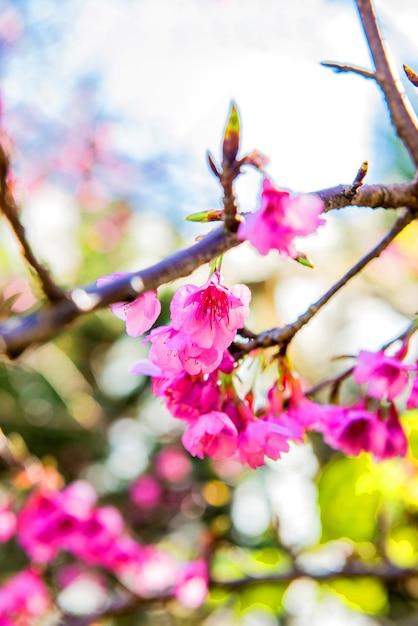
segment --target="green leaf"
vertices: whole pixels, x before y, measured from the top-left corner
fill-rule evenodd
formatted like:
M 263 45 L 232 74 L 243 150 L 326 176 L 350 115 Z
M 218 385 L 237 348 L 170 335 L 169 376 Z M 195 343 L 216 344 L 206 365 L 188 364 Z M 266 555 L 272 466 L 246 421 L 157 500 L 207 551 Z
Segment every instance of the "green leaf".
M 262 583 L 251 585 L 239 593 L 240 611 L 244 612 L 255 607 L 256 606 L 269 609 L 276 614 L 283 612 L 282 603 L 283 596 L 287 588 L 287 584 L 279 583 Z
M 223 160 L 230 163 L 234 162 L 239 149 L 240 139 L 240 121 L 238 111 L 234 103 L 232 103 L 228 121 L 225 129 L 223 143 Z
M 343 599 L 349 607 L 370 614 L 379 614 L 385 611 L 387 607 L 387 592 L 383 582 L 370 578 L 356 578 L 355 580 L 351 579 L 339 579 L 322 585 L 322 589 L 327 588 Z
M 374 475 L 369 469 L 371 461 L 367 455 L 363 455 L 357 458 L 348 458 L 342 457 L 332 460 L 323 470 L 318 483 L 318 500 L 322 525 L 322 540 L 326 541 L 345 537 L 355 541 L 367 541 L 373 539 L 376 529 L 376 515 L 380 500 L 380 496 Z

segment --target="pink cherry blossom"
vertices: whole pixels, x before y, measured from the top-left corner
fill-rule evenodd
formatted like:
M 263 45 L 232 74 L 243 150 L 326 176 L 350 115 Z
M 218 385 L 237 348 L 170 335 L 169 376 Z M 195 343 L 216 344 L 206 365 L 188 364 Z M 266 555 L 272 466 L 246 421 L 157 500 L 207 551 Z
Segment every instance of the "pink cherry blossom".
M 125 567 L 120 570 L 119 575 L 124 585 L 134 593 L 142 597 L 152 597 L 170 589 L 175 583 L 177 571 L 176 565 L 172 556 L 166 551 L 157 548 L 153 546 L 148 546 L 143 549 L 141 559 L 127 563 Z
M 223 351 L 212 347 L 208 348 L 203 348 L 192 341 L 189 335 L 182 331 L 174 329 L 172 326 L 161 326 L 151 331 L 147 340 L 151 341 L 152 345 L 150 349 L 149 356 L 151 362 L 160 368 L 163 376 L 168 377 L 174 374 L 185 371 L 190 374 L 195 375 L 202 373 L 209 373 L 215 370 L 221 362 L 223 357 Z
M 13 537 L 16 531 L 17 527 L 17 519 L 15 514 L 6 506 L 2 506 L 0 509 L 0 542 L 6 542 Z
M 109 305 L 113 314 L 121 320 L 126 322 L 126 331 L 129 336 L 136 337 L 141 335 L 150 329 L 158 317 L 161 311 L 161 305 L 157 297 L 157 291 L 153 290 L 142 294 L 132 302 L 120 302 Z M 110 275 L 101 277 L 96 281 L 99 287 L 114 282 L 120 278 L 129 275 L 128 273 L 115 273 Z
M 407 438 L 400 422 L 397 410 L 394 404 L 392 403 L 389 408 L 388 416 L 385 422 L 386 430 L 386 442 L 385 447 L 378 459 L 381 460 L 392 458 L 396 456 L 403 457 L 406 455 L 408 446 Z
M 407 400 L 406 405 L 408 409 L 413 409 L 418 408 L 418 376 L 417 374 L 413 380 L 412 385 L 412 387 L 409 396 Z
M 218 458 L 231 456 L 236 451 L 237 441 L 237 430 L 233 423 L 225 413 L 218 411 L 212 411 L 203 415 L 196 420 L 190 423 L 187 428 L 182 437 L 182 441 L 185 448 L 189 451 L 192 456 L 197 456 L 202 459 L 205 454 L 214 458 Z
M 144 474 L 132 483 L 130 490 L 130 498 L 140 509 L 152 509 L 157 506 L 161 500 L 162 494 L 162 487 L 159 481 L 149 474 Z
M 27 569 L 17 574 L 1 586 L 0 593 L 0 622 L 2 625 L 29 624 L 35 623 L 35 618 L 39 617 L 46 613 L 50 605 L 49 595 L 46 587 L 39 574 L 31 569 Z
M 378 461 L 396 456 L 402 456 L 406 454 L 407 441 L 394 407 L 390 408 L 388 417 L 385 419 L 383 415 L 370 412 L 362 406 L 347 407 L 341 406 L 329 406 L 324 408 L 326 412 L 326 416 L 319 429 L 324 435 L 325 441 L 331 446 L 349 455 L 356 456 L 362 451 L 370 452 Z
M 383 351 L 375 352 L 361 351 L 358 356 L 356 365 L 353 372 L 353 377 L 358 384 L 367 384 L 368 395 L 377 399 L 386 399 L 391 402 L 394 399 L 404 390 L 408 383 L 408 371 L 415 368 L 415 366 L 405 365 L 396 357 L 386 355 Z
M 157 453 L 156 460 L 156 470 L 159 476 L 163 479 L 173 483 L 185 480 L 190 474 L 192 467 L 190 458 L 182 449 L 172 446 L 166 446 Z
M 243 240 L 249 240 L 252 244 L 261 254 L 266 255 L 270 250 L 275 249 L 285 256 L 295 258 L 299 255 L 294 244 L 295 237 L 305 236 L 314 233 L 318 227 L 326 223 L 319 216 L 323 209 L 323 201 L 316 195 L 299 195 L 292 198 L 288 192 L 276 189 L 268 178 L 264 178 L 261 197 L 260 208 L 255 212 L 245 216 L 245 221 L 239 225 L 238 237 Z
M 240 433 L 238 439 L 238 449 L 240 461 L 247 464 L 254 469 L 265 464 L 265 455 L 271 459 L 276 460 L 280 457 L 282 452 L 287 452 L 289 449 L 289 439 L 293 437 L 293 433 L 289 428 L 274 421 L 265 420 L 260 418 L 248 422 L 245 427 Z
M 251 298 L 251 293 L 248 287 L 242 284 L 235 285 L 229 289 L 223 285 L 220 273 L 216 271 L 207 282 L 201 288 L 191 283 L 179 288 L 172 299 L 170 308 L 173 328 L 187 334 L 194 344 L 207 350 L 212 348 L 223 352 L 234 340 L 237 330 L 243 327 L 245 318 L 249 316 L 249 305 Z
M 174 595 L 183 605 L 190 609 L 196 609 L 204 602 L 208 594 L 208 571 L 206 563 L 200 560 L 187 563 L 178 574 L 176 584 L 174 588 Z

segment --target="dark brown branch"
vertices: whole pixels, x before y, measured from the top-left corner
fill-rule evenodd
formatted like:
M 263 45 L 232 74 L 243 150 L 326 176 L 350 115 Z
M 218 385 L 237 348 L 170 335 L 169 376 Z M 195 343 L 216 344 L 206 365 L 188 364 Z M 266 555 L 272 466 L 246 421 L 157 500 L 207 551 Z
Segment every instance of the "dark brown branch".
M 197 268 L 241 243 L 233 233 L 228 233 L 221 227 L 187 249 L 174 253 L 155 265 L 124 277 L 117 281 L 99 288 L 94 285 L 73 289 L 68 299 L 46 305 L 34 313 L 10 319 L 0 325 L 0 351 L 12 358 L 19 356 L 28 346 L 48 340 L 77 318 L 115 302 L 132 300 L 145 291 L 156 289 L 160 286 L 191 273 Z
M 355 196 L 351 198 L 352 190 L 352 185 L 341 185 L 331 188 L 314 192 L 317 195 L 324 201 L 326 212 L 352 205 L 373 208 L 393 208 L 408 207 L 411 209 L 418 210 L 418 181 L 414 180 L 404 183 L 385 185 L 363 185 L 357 189 Z
M 360 17 L 365 34 L 376 69 L 376 79 L 385 97 L 390 114 L 391 120 L 399 137 L 405 145 L 416 168 L 418 167 L 418 120 L 408 98 L 405 93 L 398 74 L 390 60 L 390 54 L 379 29 L 373 5 L 371 0 L 356 0 Z
M 45 266 L 38 261 L 27 239 L 24 227 L 19 218 L 18 209 L 15 202 L 7 181 L 8 176 L 9 164 L 8 160 L 0 141 L 0 210 L 5 216 L 9 222 L 13 231 L 20 244 L 23 256 L 36 273 L 40 281 L 43 290 L 48 299 L 52 302 L 60 301 L 67 297 L 65 291 L 58 286 Z
M 129 275 L 115 282 L 99 288 L 93 285 L 76 288 L 70 293 L 68 299 L 46 305 L 34 313 L 10 319 L 0 325 L 0 353 L 6 354 L 11 358 L 17 357 L 29 346 L 49 340 L 77 318 L 118 301 L 131 301 L 141 293 L 190 274 L 197 268 L 237 246 L 241 243 L 234 233 L 228 233 L 221 227 L 211 233 L 192 246 L 170 256 L 153 266 Z M 332 188 L 314 192 L 323 199 L 327 211 L 355 205 L 376 208 L 380 206 L 386 208 L 398 208 L 406 205 L 418 212 L 418 181 L 413 181 L 401 184 L 362 186 L 356 192 L 354 198 L 350 197 L 353 185 L 340 185 Z
M 336 294 L 372 260 L 380 255 L 395 238 L 415 217 L 413 213 L 407 210 L 395 223 L 391 229 L 379 243 L 357 263 L 339 280 L 301 315 L 293 323 L 289 324 L 282 328 L 276 328 L 265 331 L 259 334 L 257 338 L 245 344 L 235 344 L 235 346 L 239 346 L 239 350 L 234 352 L 238 356 L 242 356 L 258 348 L 265 348 L 282 345 L 287 345 L 293 338 L 331 299 Z

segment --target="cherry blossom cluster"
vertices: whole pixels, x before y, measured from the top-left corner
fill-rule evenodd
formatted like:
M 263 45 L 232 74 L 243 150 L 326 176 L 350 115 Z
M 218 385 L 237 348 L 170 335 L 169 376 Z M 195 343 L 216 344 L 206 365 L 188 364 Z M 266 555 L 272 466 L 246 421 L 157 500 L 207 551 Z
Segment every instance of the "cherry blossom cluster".
M 319 431 L 330 446 L 347 454 L 357 455 L 362 451 L 371 452 L 377 460 L 406 455 L 407 440 L 399 419 L 399 412 L 393 400 L 412 382 L 406 405 L 410 408 L 416 407 L 418 397 L 417 366 L 403 364 L 408 345 L 396 356 L 390 357 L 383 352 L 373 353 L 363 351 L 359 355 L 353 373 L 356 384 L 368 386 L 366 395 L 359 387 L 359 398 L 353 406 L 314 403 L 304 395 L 301 383 L 284 356 L 273 357 L 279 369 L 277 379 L 260 400 L 252 389 L 243 396 L 237 391 L 240 363 L 235 363 L 229 350 L 249 314 L 251 292 L 243 283 L 227 288 L 219 270 L 215 270 L 204 285 L 185 284 L 176 291 L 170 305 L 171 320 L 169 325 L 154 328 L 145 340 L 151 343 L 148 360 L 143 360 L 132 367 L 131 372 L 152 376 L 152 392 L 163 399 L 172 416 L 184 421 L 186 426 L 182 438 L 183 444 L 192 456 L 219 458 L 237 456 L 241 462 L 255 468 L 264 464 L 266 457 L 275 460 L 288 450 L 291 441 L 302 441 L 306 430 Z M 264 178 L 259 209 L 243 218 L 238 227 L 238 237 L 251 242 L 262 255 L 274 249 L 282 255 L 309 264 L 304 254 L 297 251 L 295 238 L 314 233 L 324 222 L 322 217 L 323 203 L 318 197 L 310 195 L 291 196 L 288 192 L 277 189 L 268 178 Z M 130 304 L 120 303 L 111 306 L 114 314 L 125 320 L 128 334 L 136 336 L 150 329 L 161 311 L 156 292 L 147 292 Z M 114 280 L 118 275 L 99 279 L 105 281 Z
M 43 616 L 52 609 L 52 602 L 43 575 L 47 566 L 57 561 L 61 563 L 57 582 L 62 591 L 80 577 L 85 578 L 90 567 L 90 575 L 102 587 L 104 598 L 107 592 L 106 578 L 96 576 L 95 568 L 102 568 L 118 579 L 135 595 L 150 598 L 161 593 L 170 593 L 187 607 L 196 609 L 205 599 L 207 594 L 208 574 L 206 563 L 199 559 L 178 564 L 170 553 L 155 546 L 142 545 L 130 535 L 118 510 L 112 506 L 97 506 L 97 495 L 89 483 L 79 480 L 62 489 L 40 484 L 35 487 L 20 509 L 13 511 L 11 505 L 3 506 L 0 512 L 1 543 L 14 538 L 30 560 L 31 565 L 5 582 L 0 591 L 0 626 L 11 626 L 15 624 L 32 623 L 31 618 Z M 62 566 L 62 557 L 65 553 L 70 560 L 70 565 Z

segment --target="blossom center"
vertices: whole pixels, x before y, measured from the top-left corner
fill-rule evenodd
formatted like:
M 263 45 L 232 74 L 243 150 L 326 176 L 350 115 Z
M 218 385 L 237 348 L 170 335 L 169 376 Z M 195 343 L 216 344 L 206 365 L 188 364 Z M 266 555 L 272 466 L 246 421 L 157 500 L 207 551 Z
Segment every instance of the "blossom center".
M 197 306 L 196 315 L 196 320 L 209 319 L 210 327 L 213 328 L 214 324 L 218 323 L 221 319 L 226 318 L 229 322 L 229 316 L 228 295 L 214 286 L 210 286 L 199 294 L 199 301 Z

